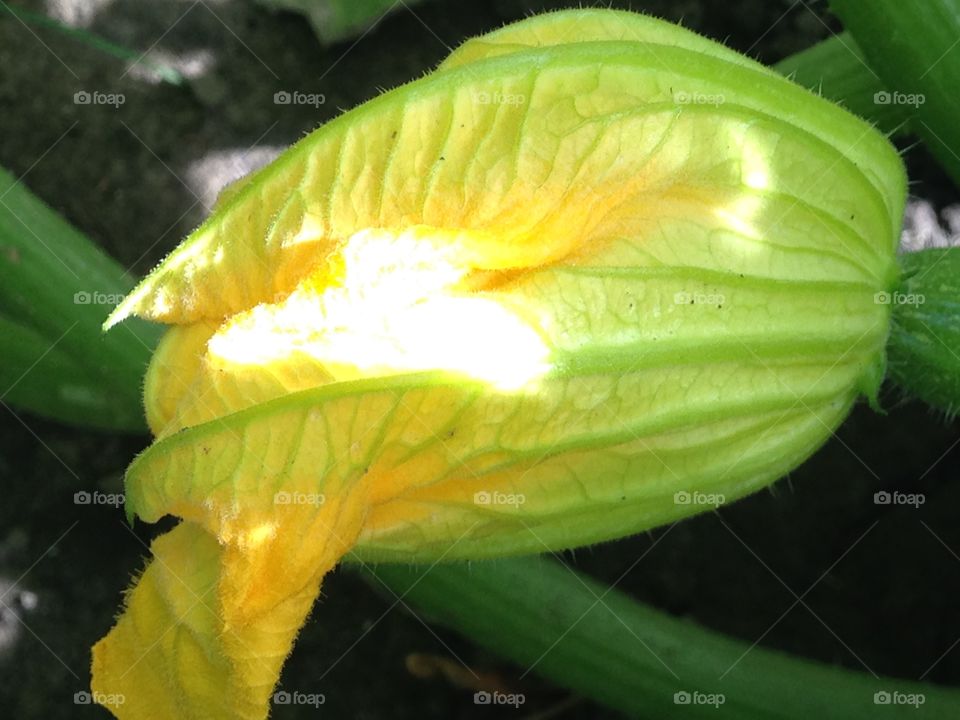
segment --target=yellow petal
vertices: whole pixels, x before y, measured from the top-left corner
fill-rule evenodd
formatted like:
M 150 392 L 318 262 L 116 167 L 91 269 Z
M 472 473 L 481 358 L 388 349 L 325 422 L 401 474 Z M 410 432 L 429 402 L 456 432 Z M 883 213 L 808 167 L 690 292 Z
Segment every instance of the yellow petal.
M 225 523 L 223 536 L 219 540 L 195 523 L 185 522 L 152 543 L 153 558 L 128 594 L 125 611 L 115 627 L 93 649 L 93 698 L 121 699 L 108 707 L 118 718 L 134 720 L 257 720 L 268 715 L 270 697 L 283 663 L 318 594 L 322 578 L 354 544 L 366 505 L 345 493 L 325 502 L 306 504 L 279 504 L 264 512 Z

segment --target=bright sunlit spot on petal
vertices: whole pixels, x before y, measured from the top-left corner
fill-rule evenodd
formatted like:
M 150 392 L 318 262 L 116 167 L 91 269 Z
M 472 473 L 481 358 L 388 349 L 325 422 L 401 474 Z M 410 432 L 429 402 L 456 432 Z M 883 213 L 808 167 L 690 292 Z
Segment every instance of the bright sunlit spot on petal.
M 741 171 L 744 185 L 754 190 L 766 190 L 770 185 L 769 168 L 769 161 L 765 153 L 759 151 L 754 143 L 747 142 L 745 145 Z
M 171 308 L 171 306 L 164 291 L 160 291 L 155 296 L 153 304 L 153 313 L 162 314 L 169 312 Z
M 320 361 L 337 380 L 441 369 L 484 381 L 503 391 L 524 390 L 550 369 L 550 349 L 534 327 L 490 293 L 471 293 L 457 287 L 470 270 L 455 263 L 456 246 L 430 235 L 429 230 L 420 228 L 397 234 L 381 230 L 364 230 L 353 235 L 318 276 L 278 304 L 264 304 L 234 318 L 211 339 L 208 348 L 213 362 L 242 365 L 268 365 L 299 354 L 309 361 Z
M 244 543 L 247 547 L 254 548 L 262 544 L 276 535 L 276 523 L 268 522 L 270 523 L 263 523 L 252 528 L 247 532 L 244 539 Z
M 737 200 L 725 205 L 717 205 L 712 213 L 734 231 L 747 237 L 756 237 L 761 234 L 755 224 L 755 220 L 762 207 L 762 192 L 771 186 L 770 167 L 770 156 L 772 148 L 762 144 L 751 135 L 748 128 L 739 128 L 731 132 L 731 141 L 741 145 L 743 152 L 740 165 L 741 182 L 745 191 L 738 193 Z
M 728 205 L 717 206 L 713 211 L 714 215 L 730 228 L 741 235 L 751 238 L 758 236 L 759 231 L 755 225 L 754 220 L 762 202 L 760 198 L 754 195 L 744 193 Z
M 751 132 L 750 125 L 741 130 L 739 141 L 742 147 L 741 168 L 742 183 L 747 187 L 756 190 L 767 190 L 770 185 L 770 172 L 772 156 L 776 151 L 776 144 L 755 135 Z
M 323 237 L 325 233 L 325 226 L 319 217 L 309 212 L 305 212 L 303 218 L 300 229 L 289 238 L 284 240 L 284 247 L 290 247 L 304 243 L 315 242 Z
M 769 179 L 765 170 L 760 168 L 756 168 L 749 170 L 745 177 L 745 183 L 750 187 L 756 189 L 764 189 L 767 187 Z

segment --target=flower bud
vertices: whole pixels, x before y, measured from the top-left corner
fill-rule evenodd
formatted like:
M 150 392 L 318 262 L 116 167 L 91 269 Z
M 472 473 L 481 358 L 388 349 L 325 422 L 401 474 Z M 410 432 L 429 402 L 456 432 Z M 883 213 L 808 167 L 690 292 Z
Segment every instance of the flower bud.
M 860 394 L 874 401 L 883 373 L 890 307 L 874 299 L 898 281 L 894 252 L 905 193 L 904 169 L 894 148 L 869 125 L 731 51 L 672 25 L 629 13 L 594 10 L 555 13 L 525 21 L 465 44 L 433 74 L 370 101 L 316 131 L 226 195 L 213 216 L 168 257 L 115 312 L 110 325 L 131 314 L 173 325 L 151 362 L 145 393 L 148 418 L 158 439 L 127 472 L 127 510 L 150 522 L 172 513 L 184 522 L 153 545 L 157 556 L 131 592 L 126 615 L 95 650 L 94 688 L 126 693 L 129 717 L 148 704 L 160 718 L 194 711 L 210 717 L 264 717 L 270 688 L 327 571 L 342 558 L 426 562 L 557 550 L 628 535 L 736 499 L 768 484 L 803 461 L 835 430 Z

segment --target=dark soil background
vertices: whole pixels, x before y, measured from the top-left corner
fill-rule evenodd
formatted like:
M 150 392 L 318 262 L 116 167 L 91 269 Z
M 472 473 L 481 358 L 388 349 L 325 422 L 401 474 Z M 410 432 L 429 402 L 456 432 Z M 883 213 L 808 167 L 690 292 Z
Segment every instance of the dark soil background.
M 397 10 L 357 41 L 321 48 L 304 18 L 270 11 L 244 0 L 36 0 L 11 6 L 68 20 L 139 54 L 177 66 L 190 80 L 177 87 L 59 31 L 0 11 L 0 163 L 137 275 L 145 272 L 201 220 L 219 185 L 241 175 L 332 116 L 430 69 L 464 38 L 541 9 L 576 3 L 521 0 L 430 1 Z M 945 684 L 960 684 L 960 543 L 957 426 L 889 390 L 886 417 L 861 407 L 814 458 L 769 491 L 680 525 L 570 555 L 570 564 L 612 583 L 656 542 L 655 546 L 617 586 L 641 600 L 747 641 L 862 671 Z M 156 526 L 127 527 L 119 510 L 73 504 L 73 492 L 83 489 L 119 490 L 123 468 L 149 440 L 85 432 L 0 408 L 0 718 L 107 718 L 101 708 L 74 705 L 73 694 L 89 687 L 89 647 L 109 629 L 132 573 L 140 568 Z M 457 635 L 411 615 L 348 569 L 327 578 L 323 595 L 283 674 L 284 688 L 326 694 L 324 707 L 277 707 L 275 718 L 613 718 L 614 714 L 528 675 Z M 632 7 L 678 21 L 769 63 L 809 45 L 837 28 L 821 5 L 783 0 L 651 0 Z M 528 698 L 520 710 L 474 706 L 471 689 L 409 674 L 405 661 L 412 652 L 453 659 L 451 651 L 479 671 L 499 673 Z M 947 202 L 956 195 L 920 148 L 909 154 L 916 192 Z M 925 493 L 921 509 L 875 505 L 872 495 L 882 489 Z M 272 95 L 282 90 L 325 94 L 320 106 L 276 105 Z M 76 91 L 125 94 L 120 107 L 74 104 Z

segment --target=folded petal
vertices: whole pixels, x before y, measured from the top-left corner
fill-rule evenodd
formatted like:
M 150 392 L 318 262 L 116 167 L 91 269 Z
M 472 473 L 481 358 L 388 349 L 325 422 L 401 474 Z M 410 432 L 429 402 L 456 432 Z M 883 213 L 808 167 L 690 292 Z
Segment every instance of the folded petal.
M 224 521 L 219 538 L 192 522 L 184 522 L 152 543 L 153 559 L 128 593 L 125 609 L 116 626 L 93 648 L 93 698 L 111 699 L 110 710 L 122 720 L 212 720 L 259 719 L 268 715 L 270 697 L 283 663 L 318 594 L 322 578 L 354 544 L 366 506 L 345 493 L 326 502 L 279 504 L 267 511 Z

